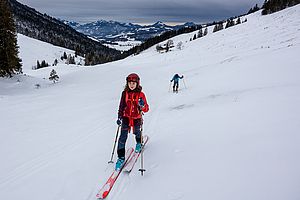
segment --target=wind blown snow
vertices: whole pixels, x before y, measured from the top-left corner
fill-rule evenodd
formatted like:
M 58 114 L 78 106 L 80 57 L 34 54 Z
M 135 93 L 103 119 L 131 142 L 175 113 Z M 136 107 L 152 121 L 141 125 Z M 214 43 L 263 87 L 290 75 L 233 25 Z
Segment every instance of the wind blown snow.
M 183 41 L 183 50 L 175 49 L 167 53 L 157 53 L 154 46 L 138 55 L 115 62 L 89 67 L 62 64 L 38 70 L 31 70 L 32 65 L 44 55 L 44 59 L 54 60 L 67 50 L 19 35 L 18 39 L 25 75 L 19 75 L 11 79 L 0 79 L 0 118 L 1 124 L 0 159 L 0 199 L 7 200 L 23 199 L 28 200 L 72 200 L 95 199 L 95 195 L 111 173 L 115 166 L 106 164 L 110 158 L 117 127 L 115 123 L 120 96 L 125 82 L 125 77 L 133 71 L 141 76 L 141 84 L 149 102 L 150 110 L 144 117 L 144 131 L 150 138 L 144 153 L 145 176 L 141 176 L 139 170 L 140 160 L 129 175 L 121 174 L 107 199 L 182 200 L 198 199 L 213 200 L 267 200 L 300 200 L 300 134 L 300 67 L 300 5 L 266 16 L 261 16 L 259 11 L 246 17 L 248 22 L 214 33 L 193 41 L 188 40 L 196 33 L 185 34 L 173 38 L 175 45 Z M 169 93 L 170 80 L 175 73 L 184 74 L 184 82 L 180 82 L 180 90 L 178 94 Z M 61 79 L 55 85 L 47 80 L 52 69 L 56 70 Z M 128 138 L 127 147 L 134 146 L 134 138 L 131 133 Z

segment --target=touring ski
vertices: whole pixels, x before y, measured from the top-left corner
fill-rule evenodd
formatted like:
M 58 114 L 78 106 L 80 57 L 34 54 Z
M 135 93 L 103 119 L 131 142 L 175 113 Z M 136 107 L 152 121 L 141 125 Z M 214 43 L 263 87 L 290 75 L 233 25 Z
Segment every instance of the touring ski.
M 113 172 L 104 185 L 99 191 L 96 196 L 97 199 L 105 199 L 111 190 L 113 186 L 120 174 L 124 167 L 127 163 L 129 159 L 134 151 L 134 149 L 133 148 L 129 148 L 126 153 L 126 159 L 124 163 L 122 168 L 119 170 L 114 170 Z
M 143 138 L 143 143 L 144 143 L 140 152 L 134 152 L 132 156 L 130 157 L 123 170 L 126 172 L 130 173 L 134 167 L 134 166 L 138 159 L 141 153 L 144 149 L 144 147 L 148 141 L 149 139 L 149 138 L 146 134 Z

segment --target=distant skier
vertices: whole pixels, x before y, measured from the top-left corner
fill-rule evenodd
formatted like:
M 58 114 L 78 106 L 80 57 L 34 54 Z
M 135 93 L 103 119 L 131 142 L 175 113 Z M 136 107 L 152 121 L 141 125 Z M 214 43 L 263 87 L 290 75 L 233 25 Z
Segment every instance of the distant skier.
M 140 79 L 138 75 L 134 73 L 127 75 L 126 81 L 126 85 L 121 97 L 118 113 L 118 118 L 117 123 L 120 127 L 121 124 L 121 133 L 118 141 L 118 145 L 117 149 L 118 159 L 115 168 L 116 170 L 120 170 L 125 160 L 125 146 L 128 135 L 132 128 L 135 136 L 136 144 L 135 152 L 140 152 L 142 147 L 141 142 L 141 126 L 143 122 L 142 119 L 142 112 L 149 112 L 149 106 L 148 106 L 145 94 L 142 92 L 142 88 L 140 84 Z
M 183 76 L 179 76 L 178 74 L 175 74 L 171 80 L 169 81 L 172 82 L 174 81 L 173 88 L 173 92 L 174 92 L 178 93 L 179 81 L 179 79 L 181 79 L 185 76 L 181 75 Z

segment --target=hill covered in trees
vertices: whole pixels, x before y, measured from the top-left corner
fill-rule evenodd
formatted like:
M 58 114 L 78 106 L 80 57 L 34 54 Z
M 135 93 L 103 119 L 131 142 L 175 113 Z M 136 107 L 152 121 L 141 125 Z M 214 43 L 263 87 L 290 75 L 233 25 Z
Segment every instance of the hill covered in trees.
M 58 20 L 45 14 L 42 14 L 34 9 L 20 3 L 15 0 L 9 0 L 10 6 L 13 13 L 14 18 L 16 22 L 16 28 L 17 32 L 30 37 L 46 42 L 50 43 L 57 46 L 64 47 L 70 49 L 75 50 L 77 54 L 82 56 L 86 55 L 86 64 L 89 65 L 98 64 L 113 61 L 121 58 L 121 52 L 117 50 L 108 48 L 100 43 L 89 38 L 85 35 L 78 32 L 69 26 Z
M 263 9 L 262 14 L 265 15 L 273 13 L 284 9 L 288 7 L 290 7 L 296 5 L 300 3 L 300 0 L 265 0 L 265 1 L 262 7 Z

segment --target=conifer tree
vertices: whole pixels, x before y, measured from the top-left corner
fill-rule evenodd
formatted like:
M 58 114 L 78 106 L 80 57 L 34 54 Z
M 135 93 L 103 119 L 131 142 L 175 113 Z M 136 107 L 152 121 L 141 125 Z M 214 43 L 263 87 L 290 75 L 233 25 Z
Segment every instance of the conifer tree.
M 203 33 L 202 28 L 198 31 L 197 37 L 199 38 L 203 37 Z
M 262 13 L 262 15 L 265 15 L 273 13 L 279 11 L 288 7 L 296 5 L 300 3 L 300 1 L 298 0 L 265 0 L 265 1 L 262 7 L 263 8 Z
M 177 49 L 182 50 L 183 48 L 183 42 L 181 40 L 177 45 Z
M 48 67 L 49 65 L 44 59 L 41 63 L 41 68 Z
M 57 66 L 58 62 L 57 58 L 56 60 L 55 58 L 53 65 L 53 66 Z
M 49 79 L 51 82 L 52 80 L 54 84 L 57 80 L 58 82 L 59 76 L 57 74 L 57 73 L 53 68 L 52 71 L 51 70 Z
M 170 51 L 170 49 L 174 47 L 174 43 L 173 40 L 168 40 L 166 44 L 166 49 L 165 47 L 166 51 L 166 52 Z
M 41 67 L 41 65 L 39 61 L 37 59 L 37 64 L 36 69 L 40 69 Z
M 76 58 L 79 54 L 80 56 L 80 48 L 78 44 L 75 49 L 75 56 Z
M 223 22 L 220 22 L 219 25 L 218 30 L 220 30 L 224 29 Z
M 225 29 L 229 28 L 231 24 L 230 21 L 230 19 L 228 19 L 225 26 Z
M 194 33 L 193 40 L 197 39 L 197 35 L 195 34 Z
M 213 32 L 216 32 L 221 30 L 224 29 L 223 24 L 223 22 L 219 22 L 221 23 L 216 24 L 213 30 Z
M 204 35 L 205 37 L 208 33 L 208 28 L 206 27 L 204 31 Z
M 260 9 L 257 3 L 254 7 L 249 10 L 247 14 L 250 14 L 255 12 L 259 10 Z
M 213 29 L 213 33 L 218 31 L 218 24 L 216 24 Z
M 0 3 L 0 76 L 2 77 L 7 76 L 11 77 L 13 74 L 22 73 L 22 69 L 21 60 L 18 56 L 18 52 L 17 39 L 16 30 L 13 17 L 11 11 L 8 1 L 9 0 L 1 0 Z
M 67 59 L 67 55 L 66 52 L 64 52 L 63 57 L 65 59 Z
M 159 44 L 157 44 L 156 47 L 157 52 L 160 52 L 164 50 L 164 48 Z
M 234 18 L 229 18 L 231 19 L 228 19 L 226 24 L 225 29 L 235 25 L 235 23 L 233 19 Z

